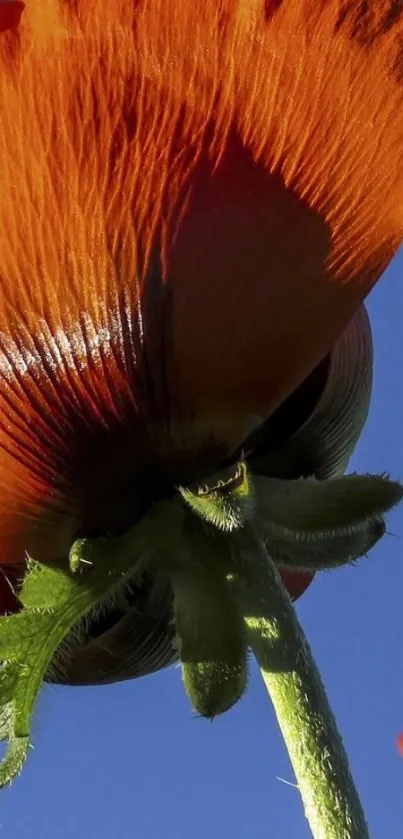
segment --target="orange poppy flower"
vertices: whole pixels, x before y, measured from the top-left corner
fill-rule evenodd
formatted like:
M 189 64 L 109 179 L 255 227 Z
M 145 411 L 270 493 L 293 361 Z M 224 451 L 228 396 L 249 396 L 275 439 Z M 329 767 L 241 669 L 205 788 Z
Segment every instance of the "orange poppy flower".
M 360 417 L 330 468 L 343 468 L 361 427 L 369 392 L 369 354 L 362 370 L 351 355 L 351 323 L 361 324 L 359 306 L 395 253 L 403 235 L 403 92 L 400 82 L 403 15 L 395 2 L 351 3 L 340 0 L 255 0 L 206 0 L 201 5 L 182 0 L 138 1 L 28 0 L 12 51 L 7 33 L 0 40 L 0 540 L 2 563 L 23 563 L 26 552 L 46 562 L 65 558 L 75 536 L 121 531 L 142 515 L 153 500 L 168 497 L 175 485 L 197 482 L 245 450 L 253 459 L 260 428 L 265 430 L 263 443 L 282 470 L 303 474 L 292 441 L 324 398 L 329 411 L 335 400 L 326 389 L 334 346 L 344 347 L 338 371 L 354 367 L 354 389 L 343 385 L 342 401 L 360 389 Z M 311 428 L 305 469 L 321 476 L 321 449 Z M 296 596 L 312 578 L 304 573 L 289 589 Z

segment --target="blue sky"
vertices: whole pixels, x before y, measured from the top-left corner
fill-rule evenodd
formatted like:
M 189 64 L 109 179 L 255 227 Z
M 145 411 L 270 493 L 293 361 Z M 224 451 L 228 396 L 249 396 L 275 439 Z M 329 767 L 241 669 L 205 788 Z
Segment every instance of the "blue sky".
M 270 704 L 254 667 L 247 696 L 232 712 L 210 724 L 193 716 L 181 687 L 180 672 L 174 668 L 146 679 L 100 689 L 46 687 L 39 700 L 34 727 L 34 749 L 21 777 L 1 794 L 0 839 L 72 839 L 110 839 L 115 836 L 121 839 L 222 839 L 310 839 L 297 790 L 279 779 L 293 782 L 293 775 Z M 403 727 L 403 680 L 402 676 L 403 508 L 389 516 L 388 535 L 358 567 L 321 575 L 301 600 L 297 608 L 318 663 L 351 760 L 352 769 L 366 810 L 372 839 L 399 839 L 403 828 L 403 760 L 396 751 L 395 736 Z M 349 469 L 365 472 L 391 471 L 392 476 L 403 480 L 403 282 L 403 254 L 398 256 L 368 300 L 375 342 L 375 378 L 372 404 L 368 422 Z

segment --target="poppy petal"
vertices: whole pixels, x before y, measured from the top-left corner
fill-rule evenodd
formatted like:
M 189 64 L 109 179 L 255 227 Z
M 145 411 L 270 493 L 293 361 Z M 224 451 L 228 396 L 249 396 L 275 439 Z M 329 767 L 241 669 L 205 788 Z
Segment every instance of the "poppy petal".
M 11 30 L 16 29 L 20 22 L 21 17 L 25 7 L 25 4 L 19 0 L 1 0 L 0 5 L 0 33 Z
M 306 590 L 313 580 L 315 575 L 308 571 L 295 571 L 283 568 L 279 568 L 280 577 L 292 600 L 297 600 Z
M 35 3 L 27 4 L 19 45 L 10 64 L 8 49 L 0 41 L 0 282 L 0 534 L 3 562 L 22 561 L 26 551 L 49 558 L 65 554 L 73 536 L 83 528 L 87 534 L 126 527 L 156 497 L 164 497 L 175 483 L 187 484 L 218 468 L 259 420 L 269 417 L 331 348 L 394 253 L 403 235 L 403 102 L 399 78 L 402 14 L 387 27 L 373 24 L 371 37 L 359 37 L 357 16 L 347 11 L 342 20 L 339 0 L 291 0 L 249 21 L 232 0 L 208 1 L 199 9 L 184 0 L 157 0 L 152 4 L 134 4 L 129 0 L 62 3 L 46 0 L 46 16 Z

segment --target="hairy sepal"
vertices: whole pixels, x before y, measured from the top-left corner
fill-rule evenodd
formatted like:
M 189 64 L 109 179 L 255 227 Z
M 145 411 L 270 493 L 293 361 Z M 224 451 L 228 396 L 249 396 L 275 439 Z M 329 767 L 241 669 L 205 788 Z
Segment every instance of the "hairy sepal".
M 281 480 L 259 476 L 254 477 L 257 511 L 257 521 L 263 525 L 276 527 L 301 534 L 326 534 L 329 539 L 332 535 L 337 538 L 362 529 L 365 523 L 381 520 L 403 498 L 403 488 L 401 484 L 382 475 L 377 476 L 352 474 L 322 481 L 311 478 L 291 481 Z
M 385 523 L 383 519 L 375 519 L 370 521 L 366 521 L 355 527 L 342 530 L 336 534 L 332 531 L 301 532 L 275 526 L 268 523 L 261 525 L 260 532 L 264 544 L 273 561 L 278 565 L 303 570 L 317 571 L 337 568 L 349 564 L 353 565 L 362 557 L 367 556 L 369 552 L 383 536 L 385 532 Z
M 247 647 L 243 622 L 235 605 L 226 579 L 198 564 L 177 572 L 172 577 L 174 593 L 174 619 L 178 638 L 183 680 L 186 692 L 195 711 L 203 717 L 211 719 L 228 710 L 241 698 L 247 686 L 248 663 L 247 658 Z
M 196 515 L 223 532 L 232 532 L 241 528 L 245 523 L 253 517 L 254 511 L 254 496 L 253 487 L 245 463 L 241 462 L 214 476 L 207 483 L 192 487 L 178 487 L 179 491 L 183 499 Z

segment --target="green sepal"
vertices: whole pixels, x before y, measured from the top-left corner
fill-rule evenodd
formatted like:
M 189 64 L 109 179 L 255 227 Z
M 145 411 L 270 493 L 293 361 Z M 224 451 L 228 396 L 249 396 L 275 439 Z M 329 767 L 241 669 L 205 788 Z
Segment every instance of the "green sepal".
M 211 719 L 228 710 L 242 697 L 247 686 L 248 674 L 248 654 L 243 621 L 234 603 L 229 585 L 224 575 L 220 574 L 220 562 L 216 567 L 212 556 L 211 568 L 206 568 L 198 549 L 205 550 L 206 546 L 202 537 L 191 545 L 194 551 L 195 561 L 186 560 L 180 569 L 171 576 L 174 593 L 174 621 L 178 638 L 183 680 L 186 692 L 194 709 L 202 716 Z M 206 547 L 214 552 L 212 543 Z
M 254 481 L 256 495 L 257 521 L 300 533 L 324 533 L 336 535 L 361 528 L 363 523 L 380 519 L 403 499 L 403 486 L 383 475 L 360 475 L 352 474 L 321 481 L 313 478 L 289 481 L 259 476 L 255 476 Z
M 362 522 L 362 526 L 346 532 L 342 531 L 338 534 L 323 532 L 299 532 L 273 526 L 267 523 L 260 527 L 260 532 L 267 551 L 278 566 L 302 570 L 317 571 L 328 570 L 350 565 L 355 565 L 360 558 L 365 556 L 384 535 L 386 527 L 383 519 Z

